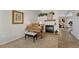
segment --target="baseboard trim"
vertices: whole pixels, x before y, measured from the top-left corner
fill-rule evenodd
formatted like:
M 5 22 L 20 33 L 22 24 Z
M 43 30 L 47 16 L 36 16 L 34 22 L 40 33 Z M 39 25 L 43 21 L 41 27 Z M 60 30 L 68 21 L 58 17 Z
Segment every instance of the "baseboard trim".
M 72 35 L 77 39 L 79 40 L 79 36 L 78 38 L 72 31 L 71 34 Z
M 0 43 L 0 45 L 3 45 L 11 42 L 24 37 L 24 35 L 23 35 L 21 36 L 20 36 L 8 41 Z

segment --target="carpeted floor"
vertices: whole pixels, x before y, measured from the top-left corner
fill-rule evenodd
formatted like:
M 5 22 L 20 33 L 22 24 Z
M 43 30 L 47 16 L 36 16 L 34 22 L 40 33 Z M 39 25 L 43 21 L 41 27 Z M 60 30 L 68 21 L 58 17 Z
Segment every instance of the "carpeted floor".
M 59 34 L 57 35 L 56 35 L 52 33 L 44 33 L 44 35 L 42 39 L 38 38 L 38 39 L 34 44 L 32 38 L 29 37 L 29 39 L 28 37 L 26 41 L 25 38 L 21 38 L 16 40 L 4 45 L 1 45 L 0 48 L 79 48 L 79 40 L 77 39 L 68 32 L 67 29 L 61 29 Z

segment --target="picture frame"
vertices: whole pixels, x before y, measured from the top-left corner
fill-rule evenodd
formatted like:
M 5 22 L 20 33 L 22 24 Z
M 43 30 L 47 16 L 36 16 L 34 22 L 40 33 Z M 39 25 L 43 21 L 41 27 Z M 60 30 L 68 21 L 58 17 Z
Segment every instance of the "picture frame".
M 12 13 L 12 24 L 23 24 L 24 20 L 24 13 L 22 12 L 18 12 L 20 11 L 13 10 Z
M 77 16 L 79 16 L 79 13 L 77 13 Z

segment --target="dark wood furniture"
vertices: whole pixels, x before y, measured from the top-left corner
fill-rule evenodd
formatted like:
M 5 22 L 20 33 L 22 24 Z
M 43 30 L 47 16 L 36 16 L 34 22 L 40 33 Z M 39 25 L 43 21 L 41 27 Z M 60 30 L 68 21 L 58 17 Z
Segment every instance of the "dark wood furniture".
M 25 39 L 26 41 L 26 36 L 31 37 L 33 37 L 33 41 L 34 43 L 36 39 L 37 41 L 37 33 L 31 32 L 25 32 Z

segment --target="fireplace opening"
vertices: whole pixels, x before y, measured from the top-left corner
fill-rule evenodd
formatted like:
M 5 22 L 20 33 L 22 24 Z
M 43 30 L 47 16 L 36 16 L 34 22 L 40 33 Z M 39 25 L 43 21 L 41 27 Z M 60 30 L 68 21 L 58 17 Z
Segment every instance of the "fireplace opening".
M 54 26 L 52 25 L 46 25 L 45 28 L 46 32 L 49 32 L 54 33 Z

